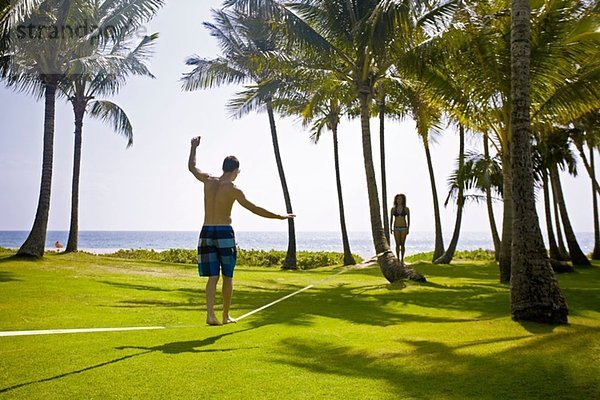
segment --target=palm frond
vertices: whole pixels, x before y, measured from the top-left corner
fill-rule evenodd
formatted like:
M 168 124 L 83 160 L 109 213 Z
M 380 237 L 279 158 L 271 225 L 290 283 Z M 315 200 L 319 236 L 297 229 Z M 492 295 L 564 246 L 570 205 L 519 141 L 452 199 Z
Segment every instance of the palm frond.
M 165 0 L 104 0 L 99 9 L 99 14 L 101 18 L 98 23 L 98 27 L 90 33 L 89 37 L 96 37 L 107 40 L 111 40 L 122 32 L 137 28 L 155 16 L 158 11 L 164 4 Z
M 248 74 L 235 68 L 230 61 L 224 58 L 218 58 L 211 60 L 194 55 L 190 57 L 186 60 L 186 65 L 193 66 L 192 71 L 185 73 L 181 79 L 183 90 L 188 91 L 218 87 L 224 84 L 241 84 L 245 82 L 249 79 Z
M 246 86 L 244 90 L 237 92 L 233 98 L 228 102 L 227 107 L 232 117 L 239 118 L 250 113 L 262 110 L 267 102 L 272 100 L 279 89 L 280 81 L 276 80 L 267 81 L 254 85 Z
M 119 106 L 112 102 L 104 100 L 97 100 L 92 102 L 92 106 L 89 112 L 91 117 L 101 120 L 110 125 L 115 133 L 121 135 L 127 139 L 127 149 L 133 145 L 133 128 L 129 119 L 124 110 L 122 110 Z
M 461 2 L 458 0 L 446 0 L 428 10 L 417 18 L 416 25 L 420 27 L 421 26 L 428 28 L 432 32 L 430 35 L 440 32 L 447 28 L 448 25 L 459 8 Z

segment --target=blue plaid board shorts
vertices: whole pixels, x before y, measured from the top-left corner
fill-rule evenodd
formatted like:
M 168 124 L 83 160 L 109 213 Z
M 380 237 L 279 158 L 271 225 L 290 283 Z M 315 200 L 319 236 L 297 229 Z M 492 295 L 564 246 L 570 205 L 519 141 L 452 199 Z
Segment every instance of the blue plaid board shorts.
M 200 276 L 218 276 L 221 270 L 223 275 L 232 278 L 237 256 L 237 251 L 234 232 L 232 227 L 228 225 L 220 225 L 218 226 L 203 226 L 199 236 L 198 247 L 198 270 Z

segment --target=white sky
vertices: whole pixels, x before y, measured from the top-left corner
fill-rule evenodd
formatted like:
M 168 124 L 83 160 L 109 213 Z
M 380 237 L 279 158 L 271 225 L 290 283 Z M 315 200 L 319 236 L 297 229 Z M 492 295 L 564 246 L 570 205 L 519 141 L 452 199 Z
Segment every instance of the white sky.
M 252 115 L 239 120 L 229 119 L 224 105 L 235 89 L 230 87 L 215 90 L 185 93 L 180 90 L 179 78 L 186 69 L 184 58 L 195 53 L 205 57 L 214 57 L 219 49 L 200 23 L 210 20 L 210 9 L 220 6 L 221 0 L 181 0 L 168 2 L 148 27 L 148 31 L 160 33 L 155 55 L 149 64 L 157 79 L 133 79 L 113 101 L 126 110 L 134 126 L 134 147 L 126 151 L 125 141 L 101 123 L 86 118 L 84 126 L 80 203 L 80 230 L 198 230 L 202 223 L 202 187 L 186 169 L 191 136 L 201 135 L 203 139 L 198 155 L 198 166 L 217 175 L 224 157 L 233 153 L 240 159 L 242 172 L 236 182 L 255 203 L 275 212 L 285 212 L 285 206 L 276 167 L 266 113 Z M 42 157 L 43 103 L 0 86 L 0 230 L 27 230 L 31 228 L 38 200 Z M 308 141 L 309 134 L 295 121 L 277 119 L 280 147 L 299 231 L 339 231 L 339 220 L 331 138 L 328 133 L 317 146 Z M 407 193 L 414 231 L 433 231 L 433 218 L 429 179 L 422 145 L 416 134 L 412 120 L 401 124 L 388 122 L 386 141 L 389 205 L 395 193 Z M 359 121 L 343 122 L 339 130 L 342 179 L 348 229 L 354 231 L 370 231 L 368 204 Z M 53 183 L 49 230 L 67 230 L 69 225 L 73 136 L 73 113 L 69 105 L 60 99 L 57 103 Z M 575 232 L 593 232 L 590 180 L 582 166 L 577 179 L 563 175 L 565 193 Z M 448 173 L 454 167 L 458 149 L 458 138 L 454 132 L 448 132 L 433 147 L 432 152 L 440 202 L 446 198 Z M 286 230 L 286 222 L 262 219 L 235 205 L 232 222 L 237 230 Z M 489 231 L 488 220 L 484 204 L 467 204 L 463 220 L 463 231 Z M 454 227 L 455 208 L 451 205 L 443 210 L 443 228 L 447 236 Z M 378 124 L 372 121 L 372 132 L 375 164 L 379 165 Z M 480 140 L 468 139 L 467 148 L 480 148 Z M 501 203 L 496 208 L 497 225 L 501 228 Z

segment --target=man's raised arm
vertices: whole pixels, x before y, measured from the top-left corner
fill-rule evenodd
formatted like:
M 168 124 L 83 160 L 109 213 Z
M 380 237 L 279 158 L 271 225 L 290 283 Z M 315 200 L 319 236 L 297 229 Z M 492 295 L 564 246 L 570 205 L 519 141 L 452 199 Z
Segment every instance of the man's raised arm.
M 200 143 L 201 137 L 196 137 L 191 140 L 191 146 L 188 164 L 188 169 L 196 178 L 202 182 L 206 182 L 210 176 L 208 174 L 201 171 L 196 167 L 196 150 Z
M 236 188 L 236 199 L 242 206 L 255 214 L 265 218 L 285 220 L 283 219 L 295 218 L 295 215 L 291 214 L 282 215 L 273 213 L 265 209 L 255 205 L 246 198 L 244 193 L 240 190 Z

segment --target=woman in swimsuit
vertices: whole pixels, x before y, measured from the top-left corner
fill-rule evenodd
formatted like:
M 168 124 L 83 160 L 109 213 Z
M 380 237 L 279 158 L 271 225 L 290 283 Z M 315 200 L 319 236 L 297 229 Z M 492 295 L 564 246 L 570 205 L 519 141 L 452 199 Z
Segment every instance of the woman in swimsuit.
M 391 231 L 394 235 L 396 246 L 396 256 L 400 259 L 402 264 L 404 264 L 405 244 L 406 238 L 409 233 L 410 219 L 410 211 L 408 207 L 406 207 L 406 196 L 403 194 L 397 194 L 394 199 L 394 206 L 391 210 L 390 223 L 392 230 Z M 401 257 L 400 254 L 400 248 L 401 250 Z

